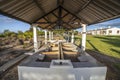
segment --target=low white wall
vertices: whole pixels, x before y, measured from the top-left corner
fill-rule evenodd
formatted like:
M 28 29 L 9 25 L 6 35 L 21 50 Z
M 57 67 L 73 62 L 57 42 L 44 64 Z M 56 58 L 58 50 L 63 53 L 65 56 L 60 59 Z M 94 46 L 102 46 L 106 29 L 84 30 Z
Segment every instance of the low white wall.
M 89 67 L 73 68 L 58 68 L 60 69 L 56 68 L 44 68 L 36 67 L 32 67 L 18 66 L 19 80 L 105 80 L 106 72 L 107 72 L 107 68 L 105 67 Z

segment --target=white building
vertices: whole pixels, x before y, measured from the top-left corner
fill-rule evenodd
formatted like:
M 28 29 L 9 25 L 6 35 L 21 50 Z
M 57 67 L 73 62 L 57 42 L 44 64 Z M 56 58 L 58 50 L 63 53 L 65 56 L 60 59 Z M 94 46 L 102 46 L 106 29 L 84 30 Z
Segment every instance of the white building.
M 105 28 L 101 29 L 103 28 L 95 30 L 91 30 L 87 31 L 87 34 L 96 35 L 120 35 L 120 28 L 114 27 L 110 28 Z

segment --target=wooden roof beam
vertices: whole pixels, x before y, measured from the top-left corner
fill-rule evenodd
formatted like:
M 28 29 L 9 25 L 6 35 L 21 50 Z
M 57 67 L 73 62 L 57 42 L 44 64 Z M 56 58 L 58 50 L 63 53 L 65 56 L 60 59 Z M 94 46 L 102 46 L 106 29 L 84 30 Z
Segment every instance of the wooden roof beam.
M 73 26 L 66 22 L 64 23 L 72 28 L 75 28 Z
M 48 15 L 58 9 L 60 7 L 58 7 L 56 8 L 42 16 L 37 19 L 32 23 L 34 23 Z
M 58 17 L 53 11 L 52 13 L 57 19 Z
M 34 1 L 37 6 L 42 12 L 44 14 L 46 14 L 45 10 L 42 8 L 38 2 L 38 0 L 34 0 Z M 47 21 L 48 23 L 50 21 L 48 17 L 47 16 L 48 19 L 43 18 Z
M 92 1 L 93 0 L 88 0 L 76 13 L 77 14 L 78 14 L 89 5 Z
M 61 18 L 67 17 L 66 16 L 70 13 L 67 12 L 65 15 L 61 16 Z M 53 12 L 52 14 L 57 18 L 59 17 Z
M 54 24 L 58 22 L 56 22 L 35 22 L 35 24 Z
M 69 13 L 68 12 L 64 15 L 63 16 L 62 18 L 66 17 Z
M 86 3 L 76 12 L 74 13 L 77 14 L 78 14 L 89 5 L 92 1 L 93 0 L 88 0 L 90 1 L 86 1 L 88 2 Z M 68 21 L 70 22 L 74 17 L 75 16 L 71 17 L 72 18 Z M 87 22 L 86 20 L 85 22 Z
M 44 27 L 46 28 L 53 25 L 54 24 L 50 24 L 46 26 Z
M 61 6 L 63 10 L 64 10 L 75 17 L 79 20 L 84 22 L 85 24 L 88 23 L 90 23 L 81 17 L 79 17 L 75 14 L 69 11 L 63 7 Z

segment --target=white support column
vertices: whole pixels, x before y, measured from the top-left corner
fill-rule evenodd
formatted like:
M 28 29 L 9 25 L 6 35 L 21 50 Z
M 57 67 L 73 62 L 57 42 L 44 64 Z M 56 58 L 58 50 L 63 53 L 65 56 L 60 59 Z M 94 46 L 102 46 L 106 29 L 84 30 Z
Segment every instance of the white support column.
M 47 30 L 45 30 L 45 44 L 47 44 Z
M 69 42 L 69 33 L 68 31 L 67 42 Z
M 71 43 L 74 43 L 74 30 L 72 33 L 71 39 Z
M 34 47 L 34 48 L 35 53 L 38 49 L 37 36 L 37 28 L 36 30 L 37 25 L 32 25 L 33 27 L 33 35 Z
M 86 45 L 86 24 L 82 24 L 82 42 L 81 47 L 83 51 L 85 51 Z
M 51 40 L 51 31 L 49 31 L 49 40 Z
M 53 41 L 53 32 L 51 32 L 51 38 Z

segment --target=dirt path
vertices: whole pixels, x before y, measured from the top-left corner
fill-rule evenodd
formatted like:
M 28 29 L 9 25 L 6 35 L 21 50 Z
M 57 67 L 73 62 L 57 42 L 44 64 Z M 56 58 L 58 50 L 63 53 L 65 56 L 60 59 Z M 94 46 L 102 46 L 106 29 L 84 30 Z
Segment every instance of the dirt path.
M 116 68 L 115 65 L 116 64 L 120 64 L 120 59 L 112 57 L 102 54 L 99 52 L 94 51 L 90 50 L 87 50 L 85 51 L 94 57 L 99 61 L 104 64 L 108 67 L 107 76 L 106 80 L 120 80 L 120 69 Z
M 17 66 L 18 64 L 15 65 L 16 65 L 7 70 L 5 73 L 5 74 L 3 74 L 2 79 L 0 78 L 0 80 L 18 80 L 18 75 L 17 75 L 19 73 L 17 72 Z M 16 49 L 13 49 L 13 51 L 17 52 L 15 54 L 18 55 L 18 57 L 20 57 L 18 54 L 20 53 L 20 54 L 24 54 L 25 52 L 31 51 L 33 49 L 33 46 L 27 47 L 27 48 L 16 47 Z M 2 59 L 3 62 L 4 62 L 4 60 L 6 60 L 6 58 L 7 58 L 7 61 L 6 62 L 11 61 L 9 60 L 9 57 L 12 57 L 12 59 L 15 59 L 13 58 L 14 55 L 13 54 L 9 56 L 10 53 L 9 50 L 8 51 L 4 51 L 2 52 L 3 54 L 0 56 L 0 59 Z M 6 56 L 9 56 L 9 57 L 6 57 Z M 4 53 L 4 52 L 6 52 Z M 3 57 L 3 56 L 5 56 Z M 22 55 L 21 55 L 22 56 Z M 16 56 L 17 57 L 17 56 Z M 16 58 L 17 59 L 17 58 Z M 24 60 L 24 59 L 23 59 Z M 15 61 L 16 61 L 16 60 Z

